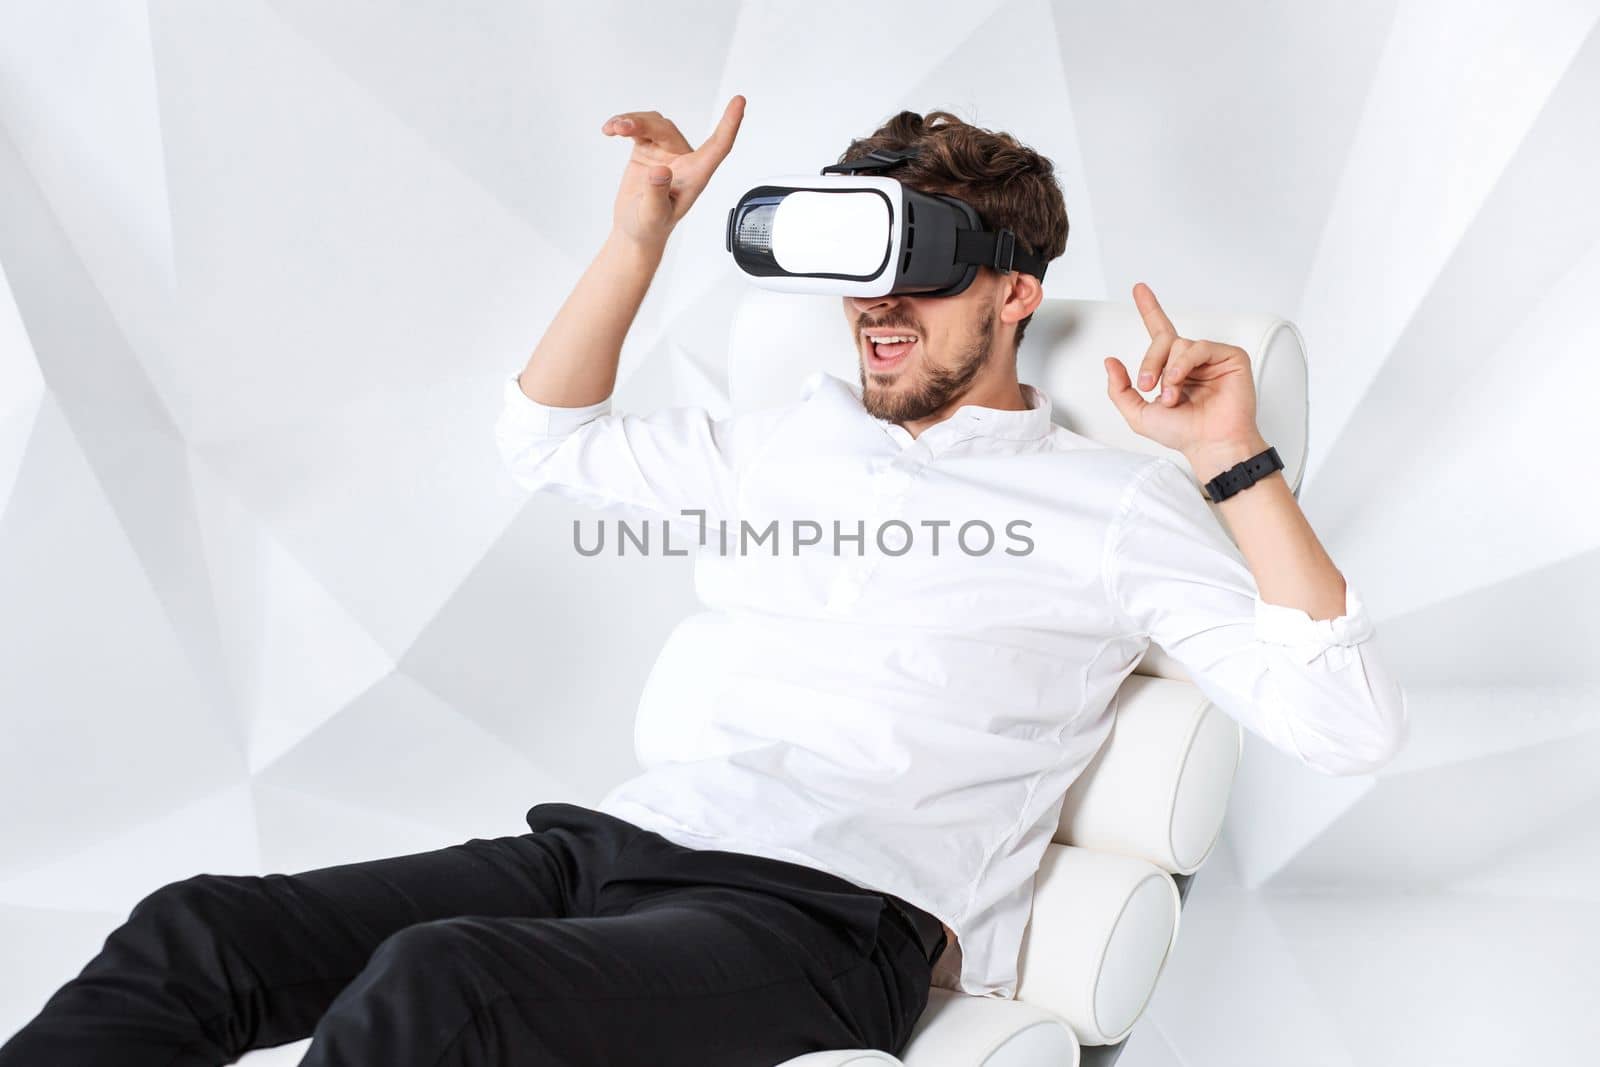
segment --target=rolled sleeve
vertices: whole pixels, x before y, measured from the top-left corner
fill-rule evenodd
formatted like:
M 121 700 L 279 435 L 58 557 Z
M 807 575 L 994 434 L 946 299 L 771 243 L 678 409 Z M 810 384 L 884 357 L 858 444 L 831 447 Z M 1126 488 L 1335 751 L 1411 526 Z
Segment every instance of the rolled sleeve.
M 1269 743 L 1322 773 L 1337 775 L 1370 773 L 1393 758 L 1408 736 L 1405 696 L 1377 647 L 1375 627 L 1352 585 L 1346 581 L 1346 613 L 1333 619 L 1313 620 L 1306 611 L 1263 601 L 1245 560 L 1184 470 L 1161 456 L 1136 474 L 1109 535 L 1104 571 L 1113 611 L 1131 632 L 1145 634 L 1180 663 L 1205 696 Z
M 579 407 L 557 407 L 533 401 L 520 387 L 518 374 L 504 383 L 503 407 L 500 425 L 502 430 L 512 437 L 540 438 L 565 436 L 596 417 L 609 413 L 611 409 L 610 395 L 596 404 Z
M 1355 589 L 1347 580 L 1343 614 L 1334 618 L 1314 620 L 1302 609 L 1266 602 L 1257 594 L 1254 601 L 1255 632 L 1261 640 L 1282 646 L 1297 663 L 1324 670 L 1338 670 L 1347 667 L 1355 648 L 1375 635 L 1375 629 Z

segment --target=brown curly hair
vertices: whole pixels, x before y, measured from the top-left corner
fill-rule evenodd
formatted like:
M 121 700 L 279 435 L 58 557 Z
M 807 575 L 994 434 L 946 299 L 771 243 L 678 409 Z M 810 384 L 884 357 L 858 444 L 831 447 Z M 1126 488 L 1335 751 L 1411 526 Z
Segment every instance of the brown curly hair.
M 1029 252 L 1042 252 L 1047 262 L 1064 253 L 1069 227 L 1063 194 L 1055 176 L 1052 162 L 1005 132 L 987 130 L 967 123 L 948 111 L 934 110 L 925 115 L 903 109 L 868 137 L 855 139 L 836 162 L 850 162 L 878 149 L 921 148 L 918 156 L 886 172 L 909 187 L 923 193 L 953 195 L 973 206 L 988 229 L 1010 228 Z M 1032 315 L 1017 323 L 1015 339 L 1019 346 Z

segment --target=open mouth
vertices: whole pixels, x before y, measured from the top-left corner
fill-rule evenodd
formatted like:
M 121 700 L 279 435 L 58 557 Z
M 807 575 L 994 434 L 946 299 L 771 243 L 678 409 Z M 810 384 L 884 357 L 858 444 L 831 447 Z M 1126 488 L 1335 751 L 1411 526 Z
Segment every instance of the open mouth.
M 904 364 L 919 342 L 915 335 L 884 332 L 866 337 L 869 369 L 881 371 L 893 369 Z

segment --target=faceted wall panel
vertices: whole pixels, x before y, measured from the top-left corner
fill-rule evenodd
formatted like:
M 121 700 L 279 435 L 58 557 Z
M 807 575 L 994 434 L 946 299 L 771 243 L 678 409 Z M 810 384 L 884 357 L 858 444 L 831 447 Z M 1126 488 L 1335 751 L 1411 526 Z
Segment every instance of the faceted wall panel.
M 296 871 L 525 831 L 523 812 L 545 800 L 591 804 L 635 770 L 633 709 L 661 641 L 696 604 L 687 559 L 575 556 L 569 530 L 581 507 L 521 491 L 501 469 L 491 432 L 502 394 L 604 238 L 627 148 L 598 130 L 615 111 L 661 110 L 698 144 L 736 92 L 748 103 L 737 146 L 676 234 L 624 348 L 615 406 L 636 412 L 685 403 L 727 413 L 730 314 L 746 285 L 721 246 L 726 206 L 765 176 L 817 169 L 901 108 L 946 111 L 1016 136 L 1054 160 L 1071 218 L 1070 246 L 1050 270 L 1047 296 L 1123 300 L 1141 279 L 1174 304 L 1274 312 L 1301 328 L 1311 363 L 1311 445 L 1300 501 L 1335 562 L 1360 585 L 1408 694 L 1413 740 L 1377 776 L 1317 776 L 1250 736 L 1221 844 L 1193 884 L 1174 955 L 1120 1062 L 1129 1066 L 1579 1063 L 1600 1041 L 1591 995 L 1600 985 L 1600 515 L 1591 460 L 1600 345 L 1600 0 L 1360 0 L 1346 4 L 946 2 L 400 4 L 371 0 L 17 2 L 0 6 L 0 808 L 0 1035 L 22 1026 L 150 890 L 192 874 Z

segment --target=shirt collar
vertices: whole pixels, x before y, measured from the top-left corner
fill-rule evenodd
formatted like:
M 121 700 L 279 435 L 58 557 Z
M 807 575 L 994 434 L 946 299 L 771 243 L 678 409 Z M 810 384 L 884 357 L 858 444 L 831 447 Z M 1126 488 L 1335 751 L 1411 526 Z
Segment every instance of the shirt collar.
M 1000 409 L 971 403 L 960 404 L 949 416 L 926 429 L 916 440 L 928 439 L 930 443 L 980 436 L 1019 441 L 1037 440 L 1047 435 L 1052 427 L 1052 404 L 1047 394 L 1028 383 L 1019 383 L 1024 397 L 1030 406 L 1027 410 Z M 802 397 L 808 396 L 825 380 L 848 391 L 858 404 L 862 403 L 861 385 L 819 370 L 806 383 L 802 390 Z M 909 438 L 909 432 L 897 423 L 868 415 L 888 432 L 896 432 Z

